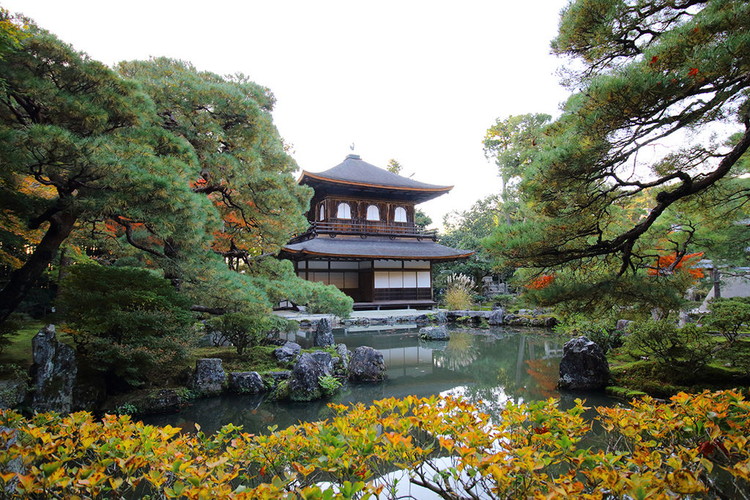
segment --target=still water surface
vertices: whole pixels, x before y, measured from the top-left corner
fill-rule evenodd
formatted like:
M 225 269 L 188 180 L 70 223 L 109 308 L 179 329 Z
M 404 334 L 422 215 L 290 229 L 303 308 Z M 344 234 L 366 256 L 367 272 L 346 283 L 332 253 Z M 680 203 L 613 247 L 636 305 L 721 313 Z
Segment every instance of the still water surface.
M 192 429 L 197 422 L 205 433 L 214 432 L 227 423 L 242 425 L 245 431 L 253 433 L 267 433 L 269 425 L 284 428 L 301 421 L 314 421 L 326 418 L 330 415 L 327 404 L 331 402 L 346 404 L 362 402 L 368 404 L 375 400 L 390 397 L 449 395 L 462 396 L 492 412 L 500 409 L 507 401 L 526 402 L 554 397 L 561 399 L 561 407 L 572 406 L 574 397 L 585 397 L 589 406 L 614 404 L 612 400 L 601 394 L 572 395 L 559 393 L 556 389 L 560 359 L 565 338 L 537 330 L 502 328 L 478 329 L 452 328 L 449 342 L 426 342 L 419 339 L 416 328 L 398 326 L 388 330 L 354 328 L 335 332 L 336 342 L 346 344 L 350 351 L 365 344 L 383 352 L 388 378 L 384 383 L 347 385 L 332 399 L 302 403 L 266 401 L 264 395 L 223 396 L 194 401 L 191 406 L 175 414 L 146 417 L 144 421 L 151 424 L 170 425 Z M 288 338 L 305 346 L 311 345 L 311 340 L 300 333 Z

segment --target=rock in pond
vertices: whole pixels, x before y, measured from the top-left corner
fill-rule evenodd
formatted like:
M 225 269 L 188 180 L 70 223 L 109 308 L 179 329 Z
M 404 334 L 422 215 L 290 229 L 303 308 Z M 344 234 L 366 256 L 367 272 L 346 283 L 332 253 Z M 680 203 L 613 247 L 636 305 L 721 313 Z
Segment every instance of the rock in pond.
M 504 318 L 505 312 L 503 308 L 498 308 L 492 310 L 489 315 L 488 321 L 489 325 L 504 325 Z
M 228 378 L 228 389 L 233 392 L 243 394 L 256 394 L 264 392 L 266 389 L 263 381 L 260 375 L 256 372 L 230 372 Z
M 355 349 L 351 356 L 349 364 L 349 380 L 356 382 L 366 382 L 381 381 L 385 379 L 385 375 L 386 369 L 382 353 L 369 346 L 360 346 Z
M 298 359 L 292 371 L 292 375 L 289 384 L 289 399 L 296 401 L 310 401 L 322 398 L 323 393 L 319 382 L 319 378 L 325 376 L 331 376 L 333 371 L 331 354 L 323 351 L 318 351 L 311 353 L 302 353 Z
M 325 347 L 334 345 L 335 342 L 330 321 L 326 318 L 321 318 L 318 323 L 313 338 L 313 345 L 317 347 Z
M 609 367 L 605 355 L 598 345 L 584 336 L 580 336 L 570 340 L 564 345 L 562 358 L 560 364 L 560 379 L 557 386 L 561 389 L 572 390 L 595 390 L 604 388 L 607 384 L 609 379 Z
M 419 335 L 420 339 L 429 340 L 449 340 L 450 336 L 446 327 L 442 325 L 441 326 L 429 327 L 424 327 L 419 330 Z
M 77 374 L 77 366 L 75 356 L 75 350 L 71 347 L 58 341 L 56 337 L 54 325 L 49 324 L 38 332 L 32 339 L 32 350 L 33 364 L 31 369 L 33 390 L 31 404 L 31 408 L 38 412 L 56 411 L 62 413 L 67 413 L 71 411 L 74 384 Z
M 301 346 L 295 342 L 287 341 L 283 346 L 278 348 L 273 351 L 275 356 L 278 361 L 284 363 L 288 363 L 294 361 L 301 351 Z
M 202 395 L 216 395 L 222 392 L 226 377 L 222 364 L 221 358 L 201 358 L 196 361 L 196 366 L 192 381 L 192 388 Z

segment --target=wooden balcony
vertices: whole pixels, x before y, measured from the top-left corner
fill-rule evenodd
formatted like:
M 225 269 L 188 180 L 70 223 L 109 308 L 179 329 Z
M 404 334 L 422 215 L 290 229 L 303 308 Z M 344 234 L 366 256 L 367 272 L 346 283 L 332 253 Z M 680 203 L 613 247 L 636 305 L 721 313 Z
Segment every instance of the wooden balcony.
M 426 230 L 407 223 L 401 224 L 391 224 L 379 221 L 363 221 L 343 219 L 323 222 L 312 222 L 306 234 L 326 234 L 332 237 L 339 235 L 357 235 L 363 238 L 370 236 L 386 236 L 392 239 L 397 237 L 402 238 L 430 239 L 434 241 L 437 239 L 437 230 Z

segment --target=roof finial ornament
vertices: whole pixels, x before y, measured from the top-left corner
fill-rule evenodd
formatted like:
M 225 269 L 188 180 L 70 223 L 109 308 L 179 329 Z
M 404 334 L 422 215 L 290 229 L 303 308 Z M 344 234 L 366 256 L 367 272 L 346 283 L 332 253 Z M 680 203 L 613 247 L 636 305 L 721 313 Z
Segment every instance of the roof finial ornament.
M 349 145 L 351 151 L 353 152 L 355 149 L 355 144 L 353 141 L 350 146 Z

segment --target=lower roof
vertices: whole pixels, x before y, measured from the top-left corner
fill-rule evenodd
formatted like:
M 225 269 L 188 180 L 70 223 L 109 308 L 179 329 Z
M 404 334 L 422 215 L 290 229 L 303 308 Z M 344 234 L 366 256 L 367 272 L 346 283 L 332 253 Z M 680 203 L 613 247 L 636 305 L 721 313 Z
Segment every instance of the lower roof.
M 422 260 L 445 261 L 467 258 L 476 252 L 447 247 L 431 240 L 403 239 L 391 239 L 386 237 L 350 238 L 340 237 L 318 236 L 311 239 L 287 245 L 282 248 L 281 256 L 297 260 L 321 257 L 337 258 Z

